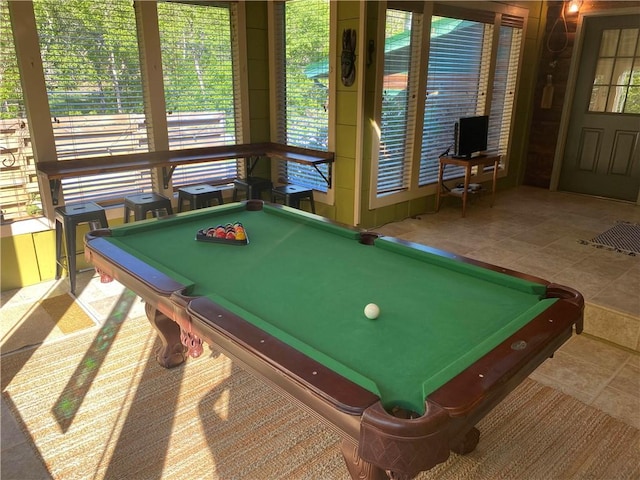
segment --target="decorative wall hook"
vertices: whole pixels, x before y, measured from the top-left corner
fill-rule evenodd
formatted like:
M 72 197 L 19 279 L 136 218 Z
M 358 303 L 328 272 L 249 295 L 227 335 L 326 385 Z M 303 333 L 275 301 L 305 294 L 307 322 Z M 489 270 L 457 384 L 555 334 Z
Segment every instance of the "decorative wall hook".
M 350 86 L 354 84 L 356 71 L 355 66 L 356 35 L 356 31 L 351 29 L 347 29 L 343 31 L 343 50 L 341 56 L 341 76 L 343 85 Z

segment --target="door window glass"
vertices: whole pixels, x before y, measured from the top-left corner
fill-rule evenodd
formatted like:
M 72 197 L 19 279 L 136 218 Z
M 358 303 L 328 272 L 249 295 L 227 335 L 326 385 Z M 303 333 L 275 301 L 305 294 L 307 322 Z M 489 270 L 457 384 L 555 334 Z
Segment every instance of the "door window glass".
M 603 31 L 591 94 L 589 108 L 590 112 L 627 113 L 640 113 L 640 55 L 639 28 L 629 29 L 607 29 Z

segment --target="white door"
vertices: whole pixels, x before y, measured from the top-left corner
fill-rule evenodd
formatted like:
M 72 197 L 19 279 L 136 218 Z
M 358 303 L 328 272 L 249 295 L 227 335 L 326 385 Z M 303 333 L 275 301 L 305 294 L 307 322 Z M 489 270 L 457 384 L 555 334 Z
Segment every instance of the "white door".
M 640 178 L 640 14 L 597 17 L 585 17 L 583 25 L 584 37 L 567 134 L 558 187 L 562 190 L 635 202 L 639 199 Z

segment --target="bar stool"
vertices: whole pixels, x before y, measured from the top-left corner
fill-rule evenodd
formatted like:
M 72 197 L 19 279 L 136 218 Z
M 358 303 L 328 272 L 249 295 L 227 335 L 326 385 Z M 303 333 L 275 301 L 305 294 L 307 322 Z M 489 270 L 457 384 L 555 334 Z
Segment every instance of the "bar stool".
M 131 212 L 133 211 L 135 221 L 146 219 L 147 214 L 150 210 L 155 217 L 155 210 L 165 209 L 169 215 L 173 213 L 170 199 L 161 195 L 151 192 L 153 193 L 147 193 L 131 195 L 124 198 L 124 223 L 129 223 Z
M 218 205 L 223 205 L 223 201 L 222 190 L 218 187 L 214 187 L 207 184 L 202 184 L 200 185 L 187 186 L 178 189 L 178 212 L 182 212 L 184 201 L 189 202 L 189 206 L 191 210 L 212 206 L 212 200 L 217 200 Z
M 247 199 L 260 199 L 264 191 L 268 191 L 272 189 L 273 185 L 271 181 L 267 179 L 258 177 L 248 177 L 245 179 L 238 179 L 234 180 L 233 200 L 234 202 L 238 200 L 238 192 L 243 192 Z
M 81 252 L 77 252 L 76 247 L 76 232 L 78 224 L 93 222 L 99 223 L 101 228 L 108 228 L 107 220 L 105 210 L 100 206 L 92 202 L 67 205 L 55 208 L 56 255 L 56 279 L 60 279 L 62 268 L 67 268 L 70 285 L 71 294 L 75 293 L 76 279 L 76 256 Z M 62 254 L 63 245 L 64 243 L 65 255 Z
M 285 205 L 295 208 L 300 209 L 300 200 L 308 200 L 310 203 L 311 210 L 315 215 L 315 205 L 313 195 L 313 189 L 308 189 L 308 188 L 296 185 L 288 184 L 289 185 L 280 186 L 272 189 L 271 194 L 271 201 L 276 204 L 278 200 L 283 200 Z

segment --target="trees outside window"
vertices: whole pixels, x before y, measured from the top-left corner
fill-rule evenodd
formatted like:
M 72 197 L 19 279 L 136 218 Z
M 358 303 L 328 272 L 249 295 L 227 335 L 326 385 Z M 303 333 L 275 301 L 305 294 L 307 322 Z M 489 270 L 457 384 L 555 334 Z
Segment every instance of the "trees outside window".
M 33 4 L 49 104 L 50 113 L 58 160 L 127 154 L 148 151 L 148 145 L 144 111 L 144 101 L 134 12 L 131 2 L 119 0 L 104 3 L 87 0 L 70 0 L 63 2 L 52 0 L 34 0 Z M 152 190 L 151 173 L 146 170 L 64 179 L 63 188 L 66 202 L 85 200 L 108 202 L 120 200 L 124 195 Z
M 232 24 L 231 9 L 225 5 L 192 5 L 176 2 L 160 2 L 158 6 L 158 17 L 161 43 L 166 113 L 170 149 L 179 149 L 233 144 L 237 143 L 236 127 L 237 85 L 236 64 L 238 59 L 235 55 L 237 42 L 232 41 Z M 227 183 L 237 176 L 238 162 L 234 160 L 177 166 L 173 176 L 173 188 L 196 183 Z
M 329 121 L 329 100 L 330 78 L 328 74 L 329 65 L 330 25 L 330 0 L 290 0 L 276 5 L 277 26 L 274 34 L 276 46 L 275 76 L 276 80 L 276 105 L 277 141 L 296 146 L 328 151 Z M 281 162 L 279 166 L 279 179 L 285 182 L 292 183 L 322 191 L 327 191 L 328 185 L 320 173 L 312 167 L 292 162 Z M 328 165 L 321 165 L 320 170 L 324 176 L 328 177 Z
M 134 3 L 129 0 L 98 2 L 91 0 L 32 0 L 50 112 L 40 112 L 50 117 L 58 160 L 147 152 L 151 148 L 148 134 L 150 126 L 145 113 L 145 87 L 142 77 L 140 58 L 148 53 L 140 50 Z M 162 58 L 166 65 L 162 78 L 153 78 L 153 82 L 164 82 L 167 123 L 170 148 L 184 148 L 236 143 L 237 79 L 237 43 L 234 39 L 234 18 L 230 4 L 199 5 L 176 2 L 159 2 L 157 8 L 161 39 Z M 0 47 L 2 51 L 0 82 L 1 158 L 4 164 L 13 163 L 11 178 L 6 175 L 8 168 L 3 168 L 1 207 L 7 216 L 16 219 L 35 211 L 38 191 L 28 127 L 26 123 L 7 1 L 0 0 Z M 153 190 L 151 171 L 146 170 L 62 180 L 65 202 L 92 200 L 105 204 L 121 202 L 125 195 Z M 199 165 L 177 169 L 175 176 L 176 185 L 198 181 L 217 183 L 231 180 L 237 173 L 238 161 L 232 160 L 205 167 Z

